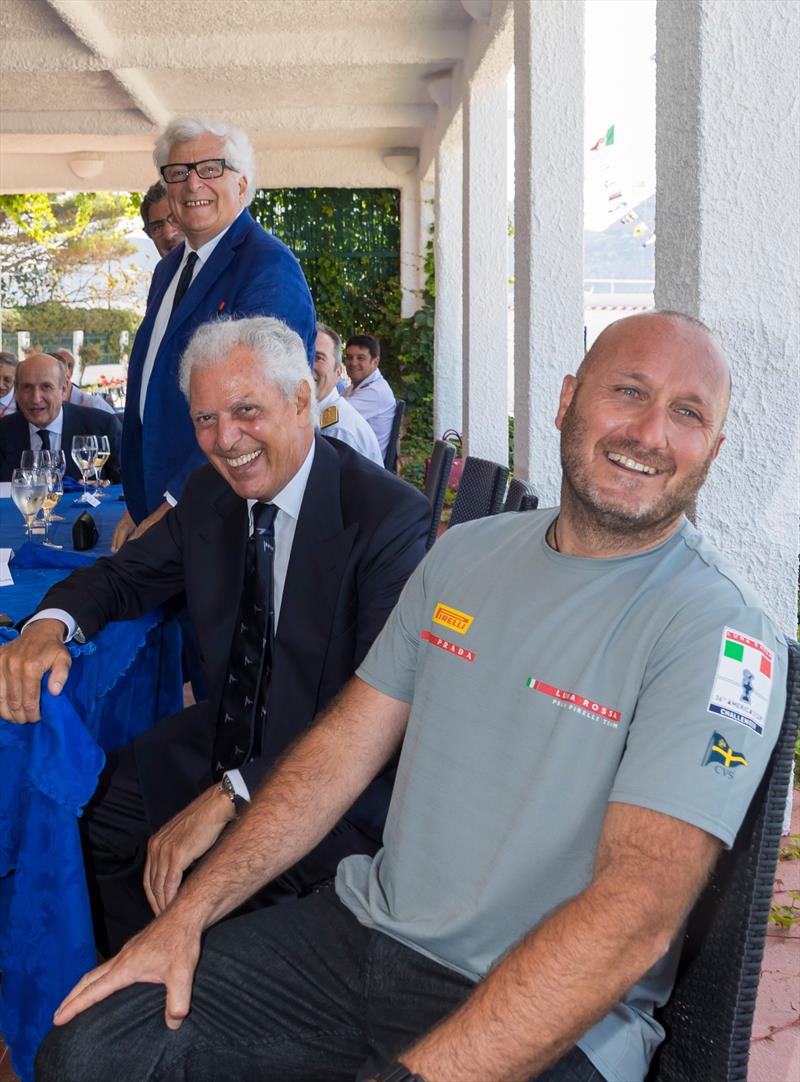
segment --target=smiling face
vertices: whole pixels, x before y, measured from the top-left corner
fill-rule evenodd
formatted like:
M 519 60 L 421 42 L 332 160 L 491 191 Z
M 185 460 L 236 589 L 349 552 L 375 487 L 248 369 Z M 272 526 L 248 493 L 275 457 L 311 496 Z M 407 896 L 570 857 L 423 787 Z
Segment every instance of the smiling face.
M 286 399 L 278 387 L 264 376 L 262 365 L 249 349 L 238 345 L 224 363 L 192 367 L 189 387 L 191 412 L 199 445 L 211 463 L 240 497 L 268 502 L 287 484 L 303 463 L 313 440 L 313 426 L 308 385 L 301 380 L 292 398 Z
M 726 363 L 713 339 L 702 329 L 670 317 L 653 315 L 622 320 L 608 329 L 593 347 L 576 377 L 565 377 L 556 424 L 561 431 L 562 482 L 562 514 L 568 529 L 571 517 L 607 534 L 618 534 L 631 551 L 651 546 L 671 534 L 698 491 L 725 438 L 721 432 L 729 397 L 729 377 Z
M 346 348 L 344 362 L 349 377 L 353 385 L 357 386 L 373 372 L 378 367 L 380 358 L 372 355 L 365 346 L 351 345 Z
M 29 423 L 39 428 L 47 427 L 58 415 L 62 406 L 62 394 L 66 382 L 62 367 L 55 358 L 44 354 L 34 354 L 21 362 L 17 369 L 16 390 L 16 397 L 18 409 Z
M 150 205 L 148 212 L 148 235 L 156 247 L 159 254 L 162 258 L 174 248 L 183 242 L 184 235 L 176 220 L 171 215 L 168 199 L 165 197 Z
M 317 386 L 317 401 L 322 402 L 335 387 L 341 370 L 333 341 L 326 332 L 320 331 L 316 335 L 315 358 L 312 374 Z
M 196 249 L 216 236 L 234 220 L 244 205 L 248 179 L 241 174 L 226 168 L 220 178 L 203 180 L 192 169 L 185 181 L 166 185 L 169 208 L 192 248 Z M 210 158 L 225 158 L 223 140 L 219 137 L 206 133 L 193 140 L 172 145 L 167 164 L 199 162 Z

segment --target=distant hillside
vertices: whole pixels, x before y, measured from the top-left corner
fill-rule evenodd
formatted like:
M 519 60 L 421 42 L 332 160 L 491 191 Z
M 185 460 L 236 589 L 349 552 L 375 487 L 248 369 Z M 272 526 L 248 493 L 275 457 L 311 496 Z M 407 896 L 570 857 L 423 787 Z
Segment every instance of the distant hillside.
M 589 279 L 655 279 L 654 257 L 655 243 L 644 248 L 643 243 L 651 233 L 642 238 L 634 237 L 633 232 L 637 222 L 625 225 L 617 222 L 601 233 L 584 231 L 584 278 Z M 655 227 L 655 194 L 634 207 L 640 219 L 652 231 Z

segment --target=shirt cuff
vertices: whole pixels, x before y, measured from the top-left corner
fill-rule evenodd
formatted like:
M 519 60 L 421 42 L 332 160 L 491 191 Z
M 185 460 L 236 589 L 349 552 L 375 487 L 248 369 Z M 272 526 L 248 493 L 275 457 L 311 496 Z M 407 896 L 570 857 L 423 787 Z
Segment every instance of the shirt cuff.
M 177 500 L 168 490 L 163 493 L 164 500 L 169 503 L 171 507 L 177 506 Z
M 37 613 L 28 620 L 21 630 L 24 631 L 31 624 L 36 621 L 44 619 L 55 619 L 60 621 L 65 625 L 66 633 L 63 640 L 65 643 L 71 641 L 79 630 L 75 621 L 68 613 L 63 610 L 51 608 L 43 610 Z
M 240 797 L 249 803 L 251 800 L 249 790 L 239 770 L 234 769 L 224 772 L 229 779 L 233 787 L 236 796 Z

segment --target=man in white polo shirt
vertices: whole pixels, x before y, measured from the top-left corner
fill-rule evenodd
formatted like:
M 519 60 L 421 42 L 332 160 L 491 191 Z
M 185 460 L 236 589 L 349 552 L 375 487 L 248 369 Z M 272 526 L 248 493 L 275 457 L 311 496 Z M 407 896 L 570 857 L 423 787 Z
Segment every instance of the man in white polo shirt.
M 319 323 L 317 327 L 316 345 L 313 377 L 316 382 L 320 429 L 323 435 L 336 438 L 348 444 L 377 464 L 383 466 L 383 459 L 376 435 L 368 423 L 354 407 L 339 393 L 337 385 L 342 369 L 342 345 L 340 336 L 327 325 Z

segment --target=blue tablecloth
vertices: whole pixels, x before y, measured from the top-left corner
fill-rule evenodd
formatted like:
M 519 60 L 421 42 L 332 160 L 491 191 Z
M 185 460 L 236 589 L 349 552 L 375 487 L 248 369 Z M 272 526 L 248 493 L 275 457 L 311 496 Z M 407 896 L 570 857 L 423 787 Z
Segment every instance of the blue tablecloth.
M 182 697 L 179 632 L 176 622 L 155 611 L 137 620 L 111 624 L 85 645 L 69 644 L 74 661 L 64 693 L 55 698 L 43 690 L 41 723 L 21 726 L 0 720 L 0 968 L 0 1032 L 12 1050 L 14 1068 L 24 1082 L 32 1080 L 33 1057 L 50 1024 L 53 1010 L 81 975 L 96 963 L 77 819 L 94 790 L 106 750 L 126 744 L 160 718 L 181 709 Z M 63 569 L 18 569 L 11 563 L 15 586 L 0 588 L 0 609 L 17 621 L 34 610 L 48 587 L 70 572 Z M 92 556 L 108 553 L 113 529 L 125 506 L 116 499 L 119 488 L 110 488 L 111 497 L 91 511 L 101 536 Z M 21 517 L 11 500 L 0 499 L 0 546 L 20 550 L 25 541 Z M 71 550 L 71 524 L 83 508 L 70 506 L 73 498 L 65 497 L 58 509 L 69 521 L 54 526 L 51 537 Z M 15 636 L 16 632 L 0 630 L 0 642 Z

